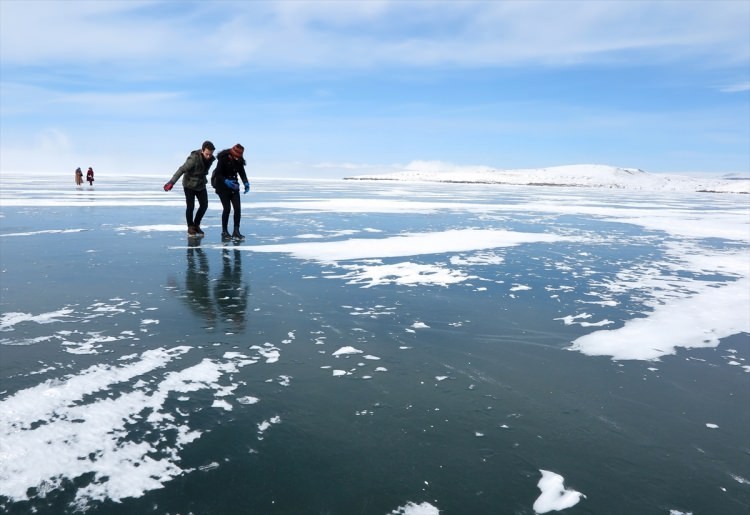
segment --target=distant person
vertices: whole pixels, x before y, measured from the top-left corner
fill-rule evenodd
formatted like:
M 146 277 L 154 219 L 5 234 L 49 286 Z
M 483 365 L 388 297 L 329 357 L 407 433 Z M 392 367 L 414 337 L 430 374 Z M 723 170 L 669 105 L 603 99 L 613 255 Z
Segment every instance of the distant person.
M 204 231 L 199 227 L 208 207 L 207 178 L 208 172 L 215 158 L 213 155 L 215 147 L 211 141 L 205 140 L 202 145 L 201 149 L 192 151 L 183 164 L 163 187 L 164 191 L 170 191 L 178 179 L 183 176 L 182 183 L 186 201 L 186 219 L 188 236 L 204 237 Z M 197 197 L 199 204 L 197 212 L 193 213 Z
M 87 180 L 89 182 L 90 186 L 93 186 L 94 178 L 94 172 L 92 168 L 93 167 L 89 167 L 87 173 L 86 181 Z
M 221 201 L 223 209 L 222 214 L 222 240 L 227 241 L 231 239 L 238 240 L 244 240 L 244 236 L 240 233 L 241 205 L 239 194 L 239 178 L 244 183 L 244 194 L 248 193 L 250 187 L 245 170 L 244 147 L 240 144 L 236 144 L 232 148 L 223 150 L 217 154 L 217 164 L 214 174 L 216 179 L 212 179 L 212 184 Z M 234 208 L 233 219 L 234 225 L 232 235 L 228 231 L 228 224 L 230 212 Z
M 80 167 L 78 167 L 75 171 L 75 184 L 78 186 L 82 186 L 83 182 L 83 173 Z

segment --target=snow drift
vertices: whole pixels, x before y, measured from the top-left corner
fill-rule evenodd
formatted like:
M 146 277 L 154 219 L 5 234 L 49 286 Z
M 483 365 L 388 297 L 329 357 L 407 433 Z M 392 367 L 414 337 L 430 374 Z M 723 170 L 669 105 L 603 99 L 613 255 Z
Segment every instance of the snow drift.
M 389 173 L 345 177 L 349 180 L 385 180 L 497 184 L 544 186 L 586 187 L 654 191 L 697 192 L 740 193 L 750 193 L 750 179 L 746 178 L 725 179 L 649 173 L 639 169 L 590 164 L 558 166 L 545 168 L 504 170 L 483 166 L 462 166 L 434 161 L 413 161 L 401 171 Z

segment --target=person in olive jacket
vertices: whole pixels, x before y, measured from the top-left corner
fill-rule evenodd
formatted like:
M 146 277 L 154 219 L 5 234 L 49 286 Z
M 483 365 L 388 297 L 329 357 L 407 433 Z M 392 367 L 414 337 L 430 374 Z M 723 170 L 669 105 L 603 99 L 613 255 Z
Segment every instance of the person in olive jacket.
M 205 232 L 200 228 L 200 223 L 208 207 L 207 178 L 208 172 L 215 158 L 213 154 L 215 147 L 212 142 L 207 140 L 203 142 L 201 150 L 193 150 L 184 163 L 163 187 L 164 191 L 170 191 L 179 178 L 183 176 L 182 183 L 186 201 L 186 219 L 189 236 L 203 237 Z M 197 212 L 193 215 L 196 197 L 198 199 L 199 205 Z
M 248 193 L 250 187 L 245 170 L 244 147 L 240 144 L 236 144 L 232 148 L 220 151 L 217 156 L 217 164 L 214 174 L 216 179 L 211 181 L 214 188 L 221 201 L 223 207 L 222 218 L 222 240 L 244 240 L 244 236 L 239 231 L 241 216 L 241 206 L 239 194 L 240 187 L 239 179 L 244 185 L 244 194 Z M 234 227 L 231 236 L 228 231 L 229 215 L 232 207 L 234 211 L 233 216 Z

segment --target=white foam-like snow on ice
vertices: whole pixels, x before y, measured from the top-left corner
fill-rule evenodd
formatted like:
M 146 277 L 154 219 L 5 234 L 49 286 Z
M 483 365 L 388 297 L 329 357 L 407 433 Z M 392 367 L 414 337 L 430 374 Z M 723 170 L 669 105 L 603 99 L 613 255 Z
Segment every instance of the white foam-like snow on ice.
M 396 509 L 390 512 L 390 515 L 439 515 L 439 509 L 427 502 L 423 502 L 418 504 L 413 502 L 408 502 L 407 504 Z
M 330 275 L 325 277 L 332 279 L 348 279 L 347 284 L 363 284 L 363 288 L 389 284 L 408 285 L 433 285 L 446 286 L 463 282 L 477 277 L 458 270 L 454 270 L 443 266 L 428 264 L 420 264 L 408 262 L 374 265 L 341 265 L 342 268 L 351 271 L 342 275 Z
M 16 502 L 28 499 L 30 489 L 36 489 L 36 495 L 42 497 L 68 479 L 79 481 L 75 504 L 80 510 L 93 501 L 110 499 L 116 502 L 129 497 L 139 497 L 147 491 L 160 488 L 169 480 L 185 472 L 179 465 L 179 451 L 202 434 L 189 428 L 184 412 L 167 407 L 168 397 L 201 390 L 213 390 L 218 397 L 234 387 L 221 384 L 224 376 L 233 374 L 248 361 L 235 356 L 214 360 L 207 359 L 181 370 L 158 372 L 164 367 L 189 352 L 191 347 L 182 346 L 169 349 L 159 348 L 123 358 L 126 363 L 119 366 L 99 364 L 63 378 L 48 380 L 36 386 L 15 393 L 0 402 L 0 494 Z M 163 436 L 157 441 L 137 436 L 129 428 L 136 423 L 149 427 L 143 434 L 155 433 Z M 142 375 L 148 379 L 130 384 Z M 160 372 L 161 379 L 151 381 Z M 123 391 L 114 394 L 115 386 Z
M 351 239 L 347 240 L 236 247 L 257 252 L 269 252 L 288 253 L 297 258 L 329 263 L 342 261 L 365 260 L 456 252 L 464 252 L 514 246 L 531 243 L 550 243 L 573 240 L 573 238 L 546 233 L 528 233 L 489 229 L 459 229 L 453 230 L 422 233 L 408 233 L 385 238 Z M 478 277 L 438 264 L 425 264 L 406 262 L 387 264 L 367 262 L 363 263 L 340 265 L 348 273 L 326 277 L 348 279 L 348 284 L 362 284 L 366 287 L 388 284 L 411 285 L 434 285 L 447 286 Z M 485 254 L 484 264 L 495 260 Z
M 504 258 L 492 252 L 477 252 L 476 254 L 468 256 L 452 256 L 450 259 L 450 263 L 457 266 L 464 265 L 483 265 L 500 264 L 504 262 Z
M 73 313 L 73 309 L 69 308 L 64 308 L 59 310 L 35 315 L 27 313 L 17 312 L 11 312 L 3 313 L 0 317 L 0 331 L 8 331 L 13 329 L 15 325 L 25 322 L 34 322 L 40 324 L 45 324 L 59 322 Z
M 258 424 L 258 440 L 262 440 L 266 431 L 273 425 L 281 423 L 281 419 L 278 415 L 266 420 L 265 420 Z
M 215 399 L 213 402 L 212 407 L 219 408 L 221 408 L 227 411 L 231 411 L 233 408 L 231 404 L 225 400 L 221 399 Z
M 541 514 L 553 511 L 560 511 L 571 507 L 577 504 L 584 495 L 574 490 L 564 488 L 564 477 L 548 470 L 540 470 L 542 476 L 537 485 L 541 492 L 541 494 L 534 503 L 533 506 L 535 513 Z
M 277 363 L 280 357 L 280 353 L 279 349 L 269 344 L 264 345 L 266 346 L 262 346 L 254 345 L 249 348 L 255 350 L 266 360 L 266 363 Z
M 0 237 L 9 237 L 28 236 L 32 236 L 46 234 L 63 234 L 83 232 L 86 230 L 84 229 L 66 229 L 56 230 L 50 229 L 52 230 L 43 230 L 26 232 L 16 233 L 12 233 L 0 234 Z
M 331 354 L 336 357 L 344 355 L 348 355 L 357 354 L 363 353 L 363 351 L 355 348 L 351 346 L 343 346 Z
M 647 317 L 631 319 L 618 329 L 597 331 L 576 339 L 570 348 L 591 356 L 610 356 L 616 360 L 654 360 L 666 355 L 675 354 L 677 347 L 687 348 L 716 347 L 722 338 L 743 332 L 750 333 L 750 279 L 745 278 L 719 287 L 709 283 L 693 296 L 676 299 L 655 307 Z
M 146 232 L 146 233 L 153 232 L 186 232 L 186 228 L 185 225 L 169 224 L 156 224 L 152 225 L 132 226 L 123 226 L 116 229 L 119 231 Z
M 421 233 L 410 233 L 384 238 L 353 239 L 324 242 L 314 242 L 235 247 L 256 252 L 288 253 L 297 258 L 326 262 L 380 258 L 389 258 L 453 252 L 462 252 L 494 248 L 515 246 L 528 243 L 549 243 L 573 240 L 569 237 L 546 233 L 528 233 L 488 229 L 457 229 L 453 230 Z
M 105 344 L 126 340 L 137 340 L 135 331 L 129 330 L 120 331 L 115 335 L 107 335 L 100 331 L 83 331 L 79 329 L 60 329 L 53 334 L 34 337 L 24 337 L 19 326 L 30 323 L 44 324 L 63 323 L 70 327 L 80 327 L 80 323 L 102 317 L 110 318 L 126 313 L 134 314 L 157 309 L 158 308 L 143 308 L 139 301 L 112 298 L 108 302 L 98 301 L 85 308 L 64 307 L 55 311 L 37 314 L 13 312 L 0 315 L 0 331 L 10 334 L 10 338 L 0 339 L 0 345 L 10 345 L 19 346 L 32 345 L 44 342 L 58 342 L 66 352 L 73 354 L 97 354 L 106 350 Z M 139 324 L 141 332 L 148 332 L 148 327 L 160 323 L 155 319 L 142 319 Z

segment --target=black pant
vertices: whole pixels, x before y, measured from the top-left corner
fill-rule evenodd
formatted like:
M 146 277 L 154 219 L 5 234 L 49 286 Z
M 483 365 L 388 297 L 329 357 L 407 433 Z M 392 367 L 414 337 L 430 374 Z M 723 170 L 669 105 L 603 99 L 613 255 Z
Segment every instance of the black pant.
M 233 219 L 235 228 L 239 228 L 241 216 L 241 205 L 239 193 L 238 191 L 220 191 L 222 192 L 217 192 L 221 201 L 223 209 L 222 214 L 222 228 L 224 232 L 228 232 L 228 228 L 229 214 L 232 207 L 234 208 Z
M 186 203 L 186 221 L 188 226 L 199 226 L 202 219 L 208 207 L 208 194 L 206 189 L 199 191 L 193 190 L 188 188 L 184 188 Z M 198 200 L 199 206 L 194 219 L 193 216 L 194 207 L 196 197 Z

